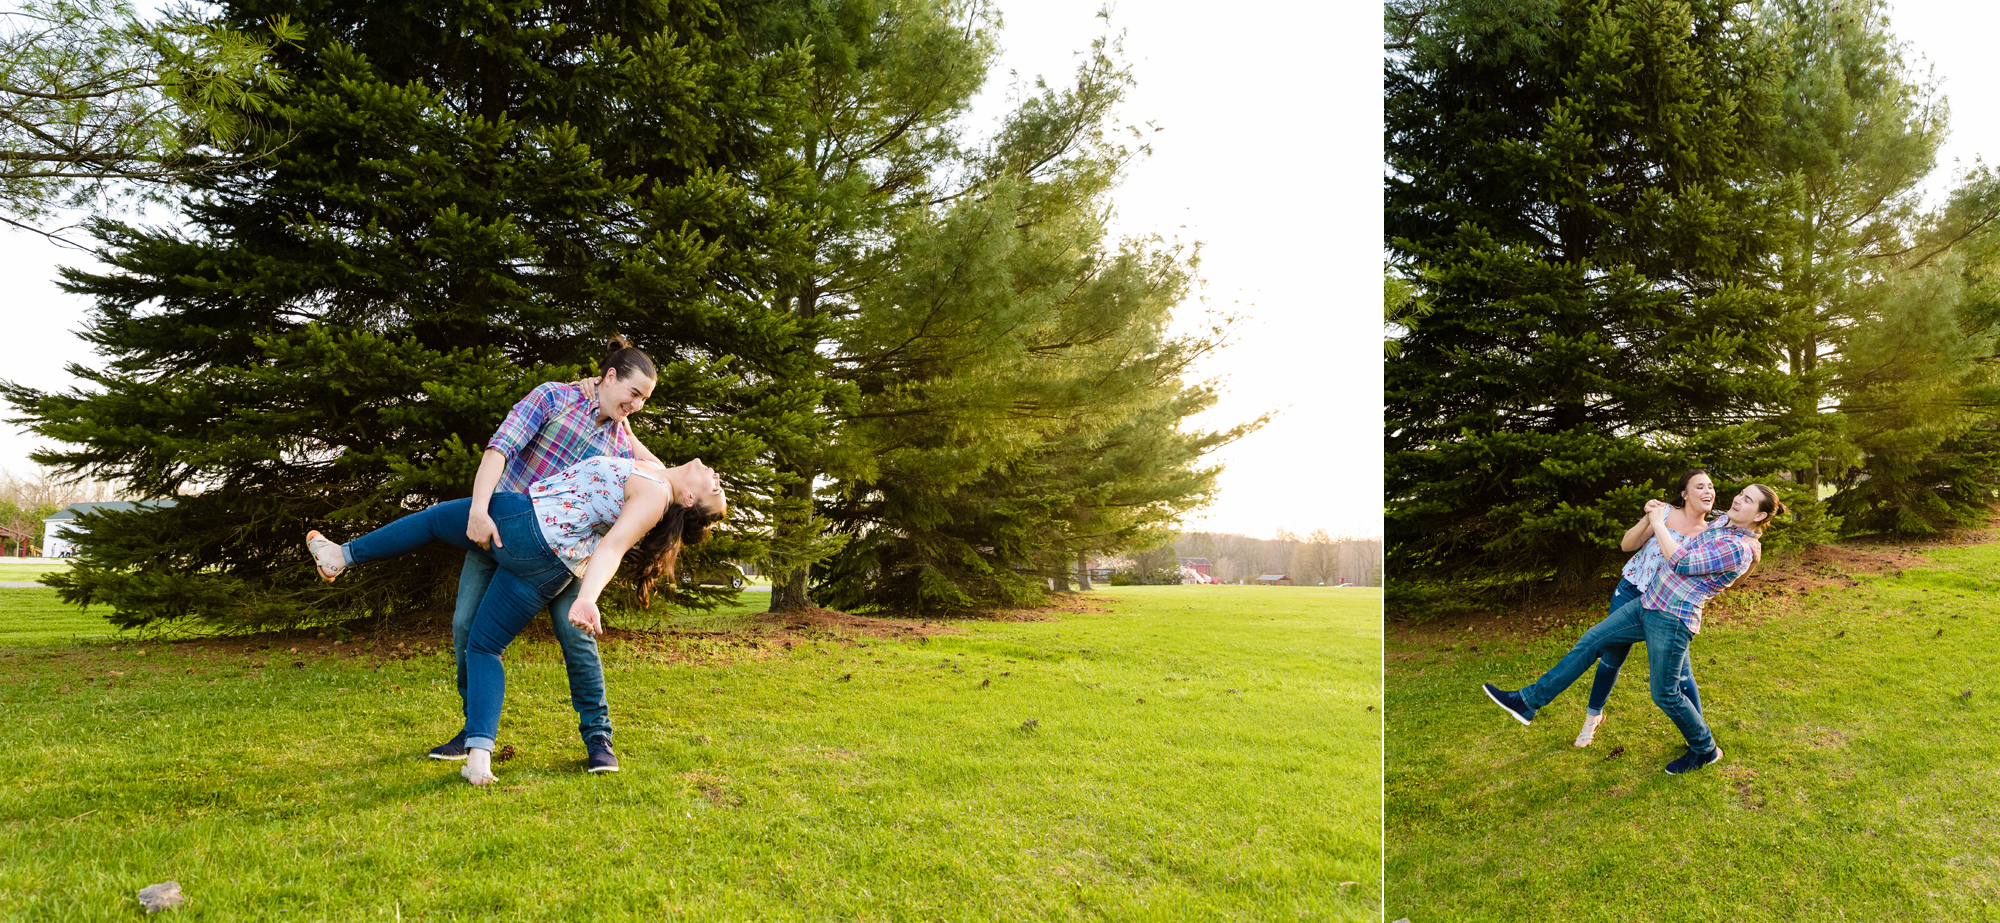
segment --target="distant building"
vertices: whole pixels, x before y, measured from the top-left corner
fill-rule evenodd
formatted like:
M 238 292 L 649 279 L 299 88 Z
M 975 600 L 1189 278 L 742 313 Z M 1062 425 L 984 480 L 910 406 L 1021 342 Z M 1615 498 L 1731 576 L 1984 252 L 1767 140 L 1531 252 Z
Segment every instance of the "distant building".
M 1259 585 L 1276 586 L 1290 586 L 1294 585 L 1292 578 L 1284 574 L 1268 574 L 1257 577 L 1255 583 Z
M 1208 578 L 1212 577 L 1213 566 L 1211 560 L 1204 557 L 1184 557 L 1177 560 L 1182 569 L 1192 569 L 1196 574 L 1205 579 L 1201 582 L 1209 582 Z
M 76 521 L 81 514 L 101 510 L 123 511 L 147 507 L 169 507 L 176 504 L 173 500 L 140 502 L 122 501 L 74 503 L 43 520 L 44 530 L 42 554 L 46 557 L 66 557 L 74 553 L 75 544 L 62 536 L 80 532 L 80 527 Z

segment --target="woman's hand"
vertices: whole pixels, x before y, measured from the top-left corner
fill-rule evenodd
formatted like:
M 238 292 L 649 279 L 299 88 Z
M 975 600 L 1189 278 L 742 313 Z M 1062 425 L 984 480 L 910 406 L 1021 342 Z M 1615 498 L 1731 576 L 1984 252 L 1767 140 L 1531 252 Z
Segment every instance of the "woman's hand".
M 601 613 L 594 599 L 588 600 L 579 597 L 569 609 L 568 618 L 572 624 L 594 635 L 602 634 Z
M 500 538 L 495 522 L 485 510 L 474 509 L 470 512 L 467 530 L 467 537 L 476 544 L 490 551 L 494 547 L 505 547 Z
M 1663 522 L 1671 507 L 1663 501 L 1658 499 L 1651 499 L 1646 502 L 1645 511 L 1647 516 L 1657 522 Z
M 589 401 L 593 403 L 597 401 L 597 394 L 598 380 L 593 378 L 585 378 L 575 383 L 578 388 L 582 391 L 584 397 Z

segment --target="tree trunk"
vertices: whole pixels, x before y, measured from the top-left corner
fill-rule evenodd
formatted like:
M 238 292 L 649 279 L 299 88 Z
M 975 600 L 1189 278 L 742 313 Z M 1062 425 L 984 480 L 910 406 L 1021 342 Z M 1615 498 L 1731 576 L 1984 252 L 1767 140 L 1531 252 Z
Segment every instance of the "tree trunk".
M 770 613 L 779 613 L 809 608 L 811 604 L 808 597 L 808 568 L 803 567 L 793 572 L 780 583 L 774 579 L 771 595 Z M 796 482 L 786 488 L 786 496 L 790 499 L 810 504 L 812 481 L 811 473 L 803 473 Z M 809 504 L 805 509 L 805 522 L 792 522 L 782 518 L 774 524 L 776 536 L 781 542 L 801 529 L 809 528 L 810 508 Z
M 1092 585 L 1086 556 L 1080 552 L 1076 558 L 1076 570 L 1079 590 L 1088 591 L 1092 589 Z

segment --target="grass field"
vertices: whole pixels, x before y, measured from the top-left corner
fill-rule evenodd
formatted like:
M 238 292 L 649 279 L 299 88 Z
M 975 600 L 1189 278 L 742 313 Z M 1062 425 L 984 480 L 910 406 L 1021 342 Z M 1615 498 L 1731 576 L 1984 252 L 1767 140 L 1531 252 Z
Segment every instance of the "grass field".
M 1685 745 L 1647 695 L 1642 645 L 1628 663 L 1593 746 L 1574 749 L 1590 675 L 1522 727 L 1485 699 L 1480 681 L 1517 689 L 1555 662 L 1599 612 L 1543 637 L 1518 640 L 1395 630 L 1387 644 L 1387 916 L 1422 923 L 1531 920 L 1599 921 L 2000 920 L 2000 825 L 2000 622 L 1991 603 L 2000 583 L 2000 545 L 1935 550 L 1929 567 L 1871 577 L 1794 602 L 1741 601 L 1742 616 L 1706 626 L 1692 647 L 1705 710 L 1726 759 L 1691 775 L 1670 777 L 1661 770 Z
M 188 920 L 502 919 L 507 920 L 1380 920 L 1380 594 L 1298 588 L 1145 587 L 1101 592 L 1102 613 L 1066 613 L 1053 622 L 976 622 L 928 641 L 822 637 L 788 649 L 688 636 L 608 645 L 606 658 L 622 773 L 585 775 L 557 649 L 524 639 L 508 654 L 509 698 L 501 736 L 520 755 L 496 766 L 501 784 L 477 790 L 421 753 L 456 729 L 447 652 L 398 659 L 332 642 L 67 641 L 91 633 L 42 589 L 0 592 L 0 919 L 13 920 L 131 919 L 138 888 L 172 878 L 185 888 Z
M 9 558 L 0 560 L 0 582 L 35 581 L 45 574 L 65 570 L 69 566 L 65 560 L 45 561 L 38 559 L 24 559 Z

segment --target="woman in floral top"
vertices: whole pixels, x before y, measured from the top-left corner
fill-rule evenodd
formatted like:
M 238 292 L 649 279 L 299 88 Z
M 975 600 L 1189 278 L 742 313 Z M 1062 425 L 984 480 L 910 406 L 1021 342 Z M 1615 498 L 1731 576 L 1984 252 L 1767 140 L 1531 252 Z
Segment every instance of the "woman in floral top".
M 597 599 L 629 550 L 640 567 L 636 582 L 643 603 L 658 579 L 671 578 L 680 546 L 706 540 L 710 526 L 726 513 L 726 500 L 714 470 L 696 459 L 671 469 L 642 460 L 597 456 L 535 481 L 527 493 L 495 492 L 488 506 L 499 537 L 488 550 L 500 567 L 480 601 L 467 649 L 467 704 L 464 736 L 468 753 L 462 775 L 476 786 L 494 782 L 490 759 L 504 697 L 505 678 L 500 657 L 513 638 L 574 579 L 581 582 L 568 619 L 594 634 L 603 629 Z M 435 541 L 468 550 L 475 546 L 466 529 L 471 498 L 433 505 L 342 545 L 309 532 L 306 543 L 324 579 L 333 580 L 348 566 L 405 555 Z
M 1699 631 L 1704 604 L 1746 573 L 1760 554 L 1759 536 L 1773 515 L 1787 510 L 1768 485 L 1750 484 L 1736 495 L 1726 516 L 1684 542 L 1666 527 L 1667 504 L 1657 500 L 1647 502 L 1648 518 L 1665 561 L 1656 578 L 1642 595 L 1591 628 L 1553 668 L 1529 685 L 1513 692 L 1484 683 L 1485 694 L 1522 724 L 1530 723 L 1535 713 L 1576 681 L 1605 645 L 1646 641 L 1652 698 L 1686 738 L 1688 751 L 1664 767 L 1668 774 L 1686 773 L 1718 761 L 1723 756 L 1701 712 L 1690 703 L 1677 682 L 1689 663 L 1689 644 Z
M 1621 550 L 1634 553 L 1623 569 L 1607 613 L 1613 613 L 1645 593 L 1665 563 L 1649 514 L 1642 516 L 1621 538 Z M 1666 519 L 1667 531 L 1679 542 L 1706 529 L 1717 496 L 1713 481 L 1704 469 L 1693 468 L 1679 476 Z M 1628 643 L 1610 644 L 1598 652 L 1598 662 L 1586 709 L 1586 718 L 1574 746 L 1588 747 L 1603 719 L 1603 711 L 1632 645 Z M 1700 708 L 1700 698 L 1690 666 L 1680 678 L 1681 689 L 1697 712 Z

